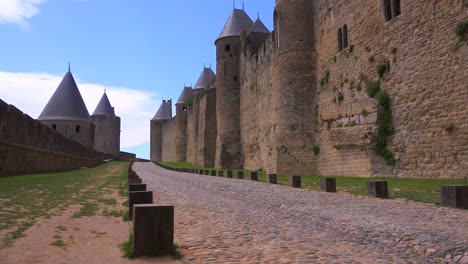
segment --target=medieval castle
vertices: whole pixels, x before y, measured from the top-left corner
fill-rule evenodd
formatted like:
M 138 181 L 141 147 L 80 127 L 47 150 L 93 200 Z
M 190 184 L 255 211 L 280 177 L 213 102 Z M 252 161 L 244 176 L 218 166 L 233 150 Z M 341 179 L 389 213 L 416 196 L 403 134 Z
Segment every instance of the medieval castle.
M 151 122 L 151 161 L 186 161 L 205 167 L 258 170 L 284 175 L 324 175 L 444 178 L 468 178 L 468 71 L 466 38 L 455 35 L 455 28 L 468 18 L 468 3 L 464 0 L 414 0 L 410 1 L 384 0 L 345 1 L 339 0 L 276 0 L 274 15 L 274 29 L 271 33 L 259 18 L 254 22 L 243 9 L 234 9 L 216 41 L 216 74 L 209 68 L 204 68 L 195 87 L 185 87 L 175 104 L 176 112 L 172 118 L 172 100 L 164 101 Z

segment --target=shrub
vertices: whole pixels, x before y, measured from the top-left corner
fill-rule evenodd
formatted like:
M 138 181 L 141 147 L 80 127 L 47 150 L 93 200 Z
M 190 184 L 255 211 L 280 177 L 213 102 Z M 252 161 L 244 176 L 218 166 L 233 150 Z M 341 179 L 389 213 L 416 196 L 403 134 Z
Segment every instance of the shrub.
M 369 97 L 374 98 L 380 90 L 381 88 L 381 84 L 380 80 L 375 81 L 369 80 L 367 80 L 366 83 L 366 90 Z
M 374 56 L 371 56 L 368 58 L 369 62 L 373 63 L 375 59 Z
M 468 40 L 468 20 L 466 21 L 465 21 L 458 23 L 455 29 L 455 32 L 461 42 Z
M 340 91 L 338 94 L 338 102 L 340 102 L 344 100 L 344 96 Z
M 328 83 L 330 75 L 330 71 L 328 68 L 325 72 L 325 76 L 324 79 L 325 83 Z
M 445 127 L 445 131 L 449 133 L 451 133 L 455 131 L 455 125 L 454 123 L 450 123 Z
M 391 102 L 389 94 L 385 91 L 381 90 L 377 96 L 377 100 L 379 107 L 377 122 L 378 131 L 374 137 L 375 151 L 378 155 L 382 156 L 386 161 L 388 165 L 394 165 L 395 161 L 394 155 L 387 147 L 388 143 L 388 139 L 395 133 L 395 129 L 393 126 L 393 122 L 391 108 Z
M 369 112 L 368 113 L 367 109 L 363 109 L 361 112 L 362 115 L 364 116 L 368 116 Z
M 320 152 L 320 146 L 318 145 L 314 145 L 313 148 L 314 155 L 318 155 Z
M 387 65 L 383 63 L 378 65 L 377 66 L 377 71 L 379 78 L 382 78 L 384 74 L 387 70 Z

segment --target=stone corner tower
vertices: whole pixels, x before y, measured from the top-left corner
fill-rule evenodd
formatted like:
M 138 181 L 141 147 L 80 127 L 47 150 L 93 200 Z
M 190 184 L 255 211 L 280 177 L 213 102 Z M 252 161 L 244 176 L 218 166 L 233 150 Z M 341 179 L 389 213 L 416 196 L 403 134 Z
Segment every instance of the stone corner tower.
M 284 175 L 309 175 L 316 172 L 316 159 L 313 154 L 313 146 L 316 141 L 317 121 L 316 111 L 317 55 L 315 47 L 314 1 L 306 0 L 277 0 L 274 13 L 274 37 L 276 53 L 273 59 L 273 94 L 272 103 L 275 107 L 272 117 L 274 150 L 276 159 L 276 173 Z
M 75 140 L 89 149 L 94 149 L 94 132 L 95 128 L 85 104 L 69 67 L 67 72 L 58 87 L 45 107 L 39 116 L 38 120 L 67 137 Z
M 163 129 L 163 125 L 167 122 L 172 119 L 172 100 L 163 100 L 158 110 L 155 115 L 150 122 L 150 152 L 151 158 L 150 156 L 151 161 L 162 162 Z
M 241 46 L 240 37 L 242 32 L 252 28 L 253 22 L 243 9 L 234 9 L 232 13 L 215 42 L 216 48 L 217 71 L 216 76 L 216 94 L 217 124 L 216 154 L 215 163 L 215 168 L 226 168 L 233 169 L 242 167 L 242 162 L 240 132 L 240 53 Z
M 102 152 L 106 154 L 111 154 L 115 157 L 118 157 L 120 153 L 120 143 L 121 121 L 120 117 L 116 116 L 115 113 L 114 107 L 112 107 L 105 91 L 95 110 L 92 116 L 92 119 L 95 126 L 95 134 L 94 149 L 97 151 Z
M 174 135 L 175 145 L 175 161 L 180 162 L 185 162 L 187 155 L 187 114 L 189 105 L 188 101 L 193 100 L 192 93 L 192 87 L 184 86 L 184 88 L 175 104 L 176 108 L 175 127 Z

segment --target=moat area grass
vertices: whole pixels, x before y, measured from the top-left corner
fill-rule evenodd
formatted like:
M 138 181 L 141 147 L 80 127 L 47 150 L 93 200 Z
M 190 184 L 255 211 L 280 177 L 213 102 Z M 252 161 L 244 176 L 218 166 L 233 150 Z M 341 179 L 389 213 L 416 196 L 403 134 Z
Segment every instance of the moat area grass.
M 445 185 L 468 185 L 468 180 L 458 179 L 460 180 L 444 179 L 423 179 L 401 178 L 363 178 L 355 177 L 329 176 L 337 179 L 337 192 L 344 192 L 359 195 L 367 195 L 367 182 L 370 180 L 384 180 L 388 182 L 390 198 L 402 198 L 414 201 L 427 203 L 440 204 L 440 186 Z M 320 190 L 320 176 L 302 176 L 302 188 L 318 191 Z M 215 170 L 212 168 L 204 168 L 198 167 L 190 163 L 176 162 L 165 162 L 161 164 L 171 167 L 178 168 L 185 168 L 202 169 Z M 278 176 L 278 183 L 282 185 L 288 185 L 288 180 L 287 176 Z M 258 171 L 258 177 L 259 181 L 266 182 L 265 171 Z M 243 169 L 244 173 L 244 179 L 250 179 L 250 172 Z M 234 170 L 234 179 L 236 176 L 238 170 Z M 226 176 L 226 172 L 224 172 L 224 176 Z
M 106 195 L 112 194 L 117 190 L 122 190 L 121 194 L 125 196 L 127 187 L 127 176 L 128 162 L 111 162 L 98 167 L 64 172 L 4 177 L 0 178 L 0 232 L 7 233 L 2 239 L 4 245 L 8 245 L 15 239 L 24 236 L 24 231 L 31 226 L 40 218 L 48 218 L 60 214 L 71 205 L 81 205 L 80 211 L 74 214 L 73 217 L 84 217 L 96 215 L 104 207 L 116 204 L 115 199 L 106 198 Z M 108 217 L 114 217 L 111 213 Z

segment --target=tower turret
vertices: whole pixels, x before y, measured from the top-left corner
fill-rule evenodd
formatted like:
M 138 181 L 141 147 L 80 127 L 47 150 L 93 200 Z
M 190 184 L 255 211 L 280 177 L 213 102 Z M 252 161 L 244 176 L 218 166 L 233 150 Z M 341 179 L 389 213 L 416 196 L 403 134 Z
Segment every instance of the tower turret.
M 240 62 L 240 32 L 249 30 L 252 26 L 253 22 L 243 9 L 234 9 L 215 43 L 217 51 L 216 98 L 217 120 L 217 125 L 218 133 L 216 143 L 216 153 L 215 166 L 218 168 L 239 168 L 242 164 L 240 136 L 240 70 L 239 66 Z
M 116 116 L 114 108 L 112 107 L 106 93 L 105 91 L 95 110 L 92 116 L 92 119 L 95 126 L 95 134 L 94 149 L 97 151 L 102 152 L 106 154 L 111 154 L 115 157 L 118 157 L 120 153 L 120 134 L 121 122 L 120 117 Z
M 175 105 L 176 106 L 175 129 L 175 161 L 186 161 L 187 143 L 187 113 L 190 102 L 193 100 L 192 95 L 192 87 L 185 86 Z
M 60 84 L 43 110 L 39 116 L 38 120 L 55 130 L 66 136 L 75 140 L 90 149 L 93 149 L 94 145 L 94 125 L 74 79 L 69 66 L 68 70 Z
M 301 160 L 313 156 L 312 147 L 315 142 L 317 118 L 315 110 L 316 96 L 317 55 L 314 40 L 314 1 L 306 0 L 277 0 L 274 15 L 274 35 L 276 50 L 276 55 L 273 61 L 273 98 L 272 102 L 276 110 L 272 113 L 273 141 L 276 146 L 277 167 L 273 173 L 286 174 L 308 175 L 314 172 L 315 166 L 313 160 Z M 293 159 L 301 161 L 302 167 L 295 163 L 281 162 Z
M 172 100 L 163 100 L 158 110 L 155 115 L 150 122 L 150 149 L 151 161 L 155 161 L 160 162 L 162 161 L 162 156 L 163 134 L 163 125 L 168 121 L 172 119 Z

